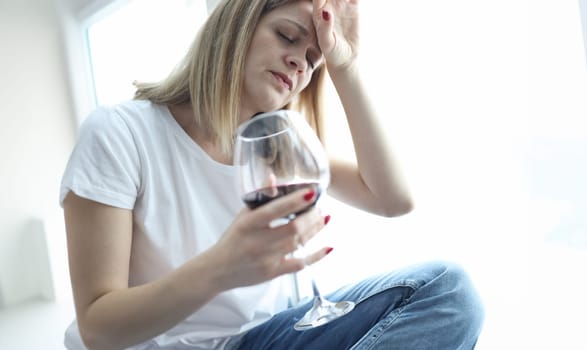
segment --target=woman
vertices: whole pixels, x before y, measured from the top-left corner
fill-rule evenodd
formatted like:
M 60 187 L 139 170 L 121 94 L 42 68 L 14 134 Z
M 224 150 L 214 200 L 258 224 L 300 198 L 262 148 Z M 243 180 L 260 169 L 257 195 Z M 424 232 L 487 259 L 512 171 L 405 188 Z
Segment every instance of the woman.
M 482 314 L 478 299 L 463 271 L 450 264 L 427 264 L 369 279 L 357 285 L 346 287 L 329 296 L 332 300 L 352 299 L 358 303 L 354 312 L 322 327 L 302 332 L 293 331 L 293 325 L 310 306 L 289 307 L 278 277 L 301 270 L 306 262 L 290 256 L 298 241 L 307 242 L 331 219 L 315 207 L 283 227 L 269 228 L 270 221 L 306 207 L 317 194 L 303 189 L 253 210 L 244 208 L 235 188 L 235 170 L 231 165 L 234 130 L 256 113 L 291 107 L 304 113 L 319 135 L 323 134 L 320 91 L 327 70 L 343 105 L 356 149 L 356 165 L 332 160 L 330 195 L 365 211 L 386 216 L 403 215 L 411 210 L 411 199 L 362 84 L 357 65 L 358 41 L 358 5 L 356 0 L 224 0 L 210 16 L 181 65 L 165 81 L 155 84 L 137 84 L 136 99 L 116 106 L 98 109 L 86 119 L 62 180 L 61 196 L 67 231 L 70 268 L 77 320 L 66 332 L 66 346 L 72 349 L 209 349 L 473 349 L 481 327 Z M 309 255 L 310 263 L 324 258 L 333 248 L 325 247 Z

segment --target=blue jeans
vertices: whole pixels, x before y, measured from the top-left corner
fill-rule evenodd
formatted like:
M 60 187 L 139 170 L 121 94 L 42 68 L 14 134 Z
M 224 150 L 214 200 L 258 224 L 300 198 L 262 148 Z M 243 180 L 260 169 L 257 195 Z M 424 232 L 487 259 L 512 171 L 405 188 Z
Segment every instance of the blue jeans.
M 311 306 L 312 301 L 283 311 L 264 323 L 252 329 L 234 341 L 228 348 L 241 350 L 288 349 L 317 349 L 354 350 L 383 349 L 388 350 L 435 349 L 473 349 L 481 331 L 484 314 L 480 300 L 465 272 L 459 266 L 449 263 L 434 262 L 410 267 L 392 273 L 375 276 L 355 285 L 344 287 L 327 296 L 330 301 L 353 300 L 358 304 L 351 313 L 320 327 L 300 332 L 293 329 L 293 325 L 300 319 Z

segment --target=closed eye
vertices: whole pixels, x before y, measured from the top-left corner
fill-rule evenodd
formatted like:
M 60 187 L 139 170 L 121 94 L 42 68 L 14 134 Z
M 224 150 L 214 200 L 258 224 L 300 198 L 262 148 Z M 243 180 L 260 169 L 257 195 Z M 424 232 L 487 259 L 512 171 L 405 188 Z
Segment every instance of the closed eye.
M 289 43 L 293 43 L 292 44 L 296 42 L 296 40 L 294 39 L 292 39 L 286 35 L 281 32 L 278 32 L 278 35 L 283 39 Z
M 277 33 L 278 37 L 283 40 L 289 44 L 295 44 L 298 42 L 298 38 L 293 38 L 278 30 Z M 306 59 L 310 68 L 313 70 L 315 69 L 319 60 L 320 59 L 316 60 L 311 56 L 314 56 L 311 51 L 310 54 L 306 56 Z

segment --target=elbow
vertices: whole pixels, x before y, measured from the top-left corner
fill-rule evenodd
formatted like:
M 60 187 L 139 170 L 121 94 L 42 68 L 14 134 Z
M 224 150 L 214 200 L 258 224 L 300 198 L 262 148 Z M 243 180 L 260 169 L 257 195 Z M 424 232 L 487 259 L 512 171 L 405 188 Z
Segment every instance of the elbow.
M 86 328 L 82 327 L 78 324 L 80 336 L 83 343 L 88 350 L 98 350 L 105 349 L 104 345 L 100 343 L 100 338 L 98 335 L 91 331 Z
M 381 209 L 379 214 L 384 217 L 388 217 L 389 218 L 393 217 L 397 217 L 405 215 L 413 211 L 414 207 L 414 204 L 412 200 L 409 196 L 398 198 L 394 198 L 390 200 L 385 201 L 385 202 Z
M 117 347 L 107 341 L 107 337 L 106 337 L 95 329 L 86 325 L 83 326 L 78 322 L 79 331 L 81 339 L 85 346 L 89 350 L 105 350 L 124 349 L 121 347 Z

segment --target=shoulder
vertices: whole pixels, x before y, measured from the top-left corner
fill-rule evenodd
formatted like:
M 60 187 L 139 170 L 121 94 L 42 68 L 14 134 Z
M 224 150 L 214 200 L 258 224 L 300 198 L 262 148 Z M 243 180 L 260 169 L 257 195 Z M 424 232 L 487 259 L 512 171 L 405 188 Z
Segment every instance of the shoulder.
M 149 101 L 139 100 L 132 100 L 113 105 L 100 105 L 83 120 L 82 127 L 88 124 L 95 126 L 106 124 L 127 123 L 139 120 L 148 120 L 147 116 L 161 115 L 164 107 L 153 103 Z
M 148 130 L 157 129 L 157 124 L 162 123 L 166 106 L 157 105 L 149 101 L 139 100 L 132 100 L 113 105 L 106 105 L 100 106 L 87 116 L 80 126 L 80 137 L 86 137 L 90 135 L 104 135 L 119 134 L 119 136 L 125 135 L 140 134 Z

